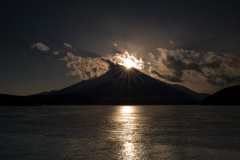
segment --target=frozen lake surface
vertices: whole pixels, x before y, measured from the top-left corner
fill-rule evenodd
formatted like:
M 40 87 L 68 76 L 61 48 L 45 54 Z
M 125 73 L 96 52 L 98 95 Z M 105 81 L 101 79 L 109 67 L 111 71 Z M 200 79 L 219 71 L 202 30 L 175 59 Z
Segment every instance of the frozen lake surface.
M 174 159 L 178 160 L 187 159 L 220 159 L 224 160 L 229 159 L 240 159 L 240 106 L 167 106 L 158 106 L 32 106 L 0 107 L 0 160 L 11 159 L 77 159 L 154 159 Z

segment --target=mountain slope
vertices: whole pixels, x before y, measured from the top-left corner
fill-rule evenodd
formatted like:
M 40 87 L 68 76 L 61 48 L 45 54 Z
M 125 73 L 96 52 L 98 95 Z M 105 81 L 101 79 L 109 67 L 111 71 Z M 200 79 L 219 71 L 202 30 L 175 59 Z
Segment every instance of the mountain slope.
M 27 96 L 8 96 L 4 100 L 4 96 L 0 96 L 0 105 L 32 105 L 53 104 L 57 105 L 72 104 L 80 105 L 81 104 L 103 104 L 101 105 L 110 104 L 120 105 L 155 104 L 200 104 L 201 100 L 207 95 L 197 93 L 185 87 L 178 85 L 174 85 L 163 82 L 153 78 L 145 74 L 134 68 L 127 69 L 123 66 L 111 64 L 111 69 L 103 75 L 99 77 L 88 80 L 85 80 L 71 86 L 65 88 L 61 90 L 48 92 L 43 92 L 35 95 Z

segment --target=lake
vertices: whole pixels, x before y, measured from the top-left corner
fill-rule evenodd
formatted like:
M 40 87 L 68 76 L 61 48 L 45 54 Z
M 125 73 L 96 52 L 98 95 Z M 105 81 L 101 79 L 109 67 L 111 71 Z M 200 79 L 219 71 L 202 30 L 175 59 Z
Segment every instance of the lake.
M 240 106 L 181 106 L 170 106 L 166 105 L 152 106 L 144 106 L 138 105 L 136 106 L 13 106 L 15 107 L 4 106 L 0 107 L 0 160 L 9 159 L 54 159 L 132 159 L 174 159 L 178 160 L 187 159 L 225 159 L 240 159 Z

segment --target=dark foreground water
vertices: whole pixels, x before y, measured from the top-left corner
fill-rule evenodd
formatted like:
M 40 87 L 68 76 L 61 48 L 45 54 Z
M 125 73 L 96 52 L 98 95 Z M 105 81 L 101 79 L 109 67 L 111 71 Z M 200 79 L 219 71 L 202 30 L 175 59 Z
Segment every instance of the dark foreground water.
M 218 159 L 229 160 L 240 159 L 240 106 L 35 106 L 31 107 L 0 107 L 0 159 L 30 159 L 103 159 L 169 159 Z

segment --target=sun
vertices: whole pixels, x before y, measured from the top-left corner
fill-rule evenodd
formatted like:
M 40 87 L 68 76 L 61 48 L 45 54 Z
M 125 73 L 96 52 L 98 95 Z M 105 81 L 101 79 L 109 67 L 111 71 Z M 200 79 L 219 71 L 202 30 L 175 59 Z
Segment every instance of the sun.
M 129 68 L 136 67 L 136 63 L 134 63 L 131 59 L 125 58 L 127 59 L 123 59 L 123 65 L 127 68 Z
M 119 64 L 124 66 L 128 69 L 133 68 L 140 69 L 140 70 L 144 68 L 144 63 L 142 59 L 140 58 L 141 59 L 137 59 L 135 56 L 131 55 L 126 51 L 124 54 L 118 54 L 116 58 L 116 62 Z
M 126 69 L 135 68 L 139 70 L 142 70 L 144 67 L 144 62 L 141 57 L 140 59 L 139 57 L 139 59 L 132 54 L 129 54 L 128 51 L 124 51 L 126 52 L 121 54 L 119 53 L 117 53 L 113 56 L 109 56 L 109 54 L 107 58 L 113 62 L 113 63 L 118 64 L 124 66 L 125 66 Z

